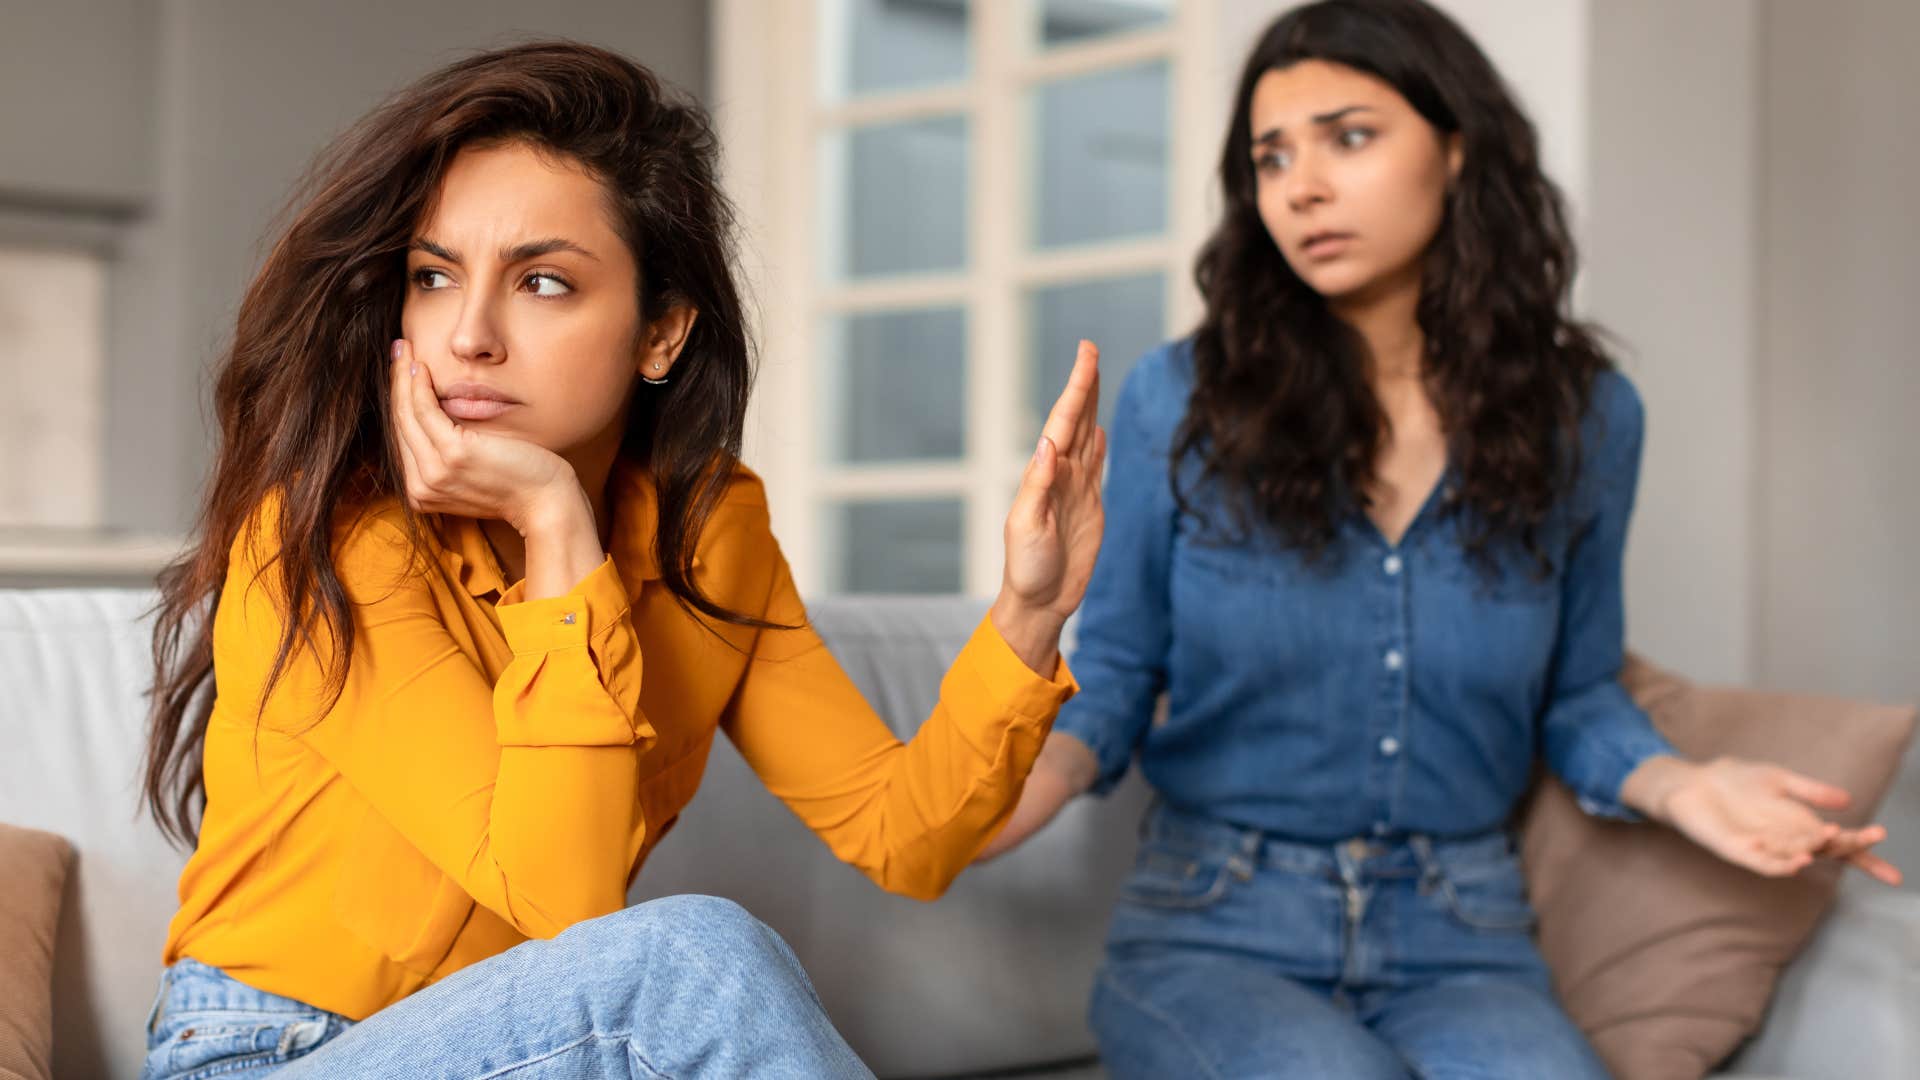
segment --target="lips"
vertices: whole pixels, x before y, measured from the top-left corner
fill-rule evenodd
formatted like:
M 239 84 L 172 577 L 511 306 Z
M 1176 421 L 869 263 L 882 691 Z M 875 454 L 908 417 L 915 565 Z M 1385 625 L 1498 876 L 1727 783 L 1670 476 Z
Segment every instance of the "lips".
M 478 383 L 458 382 L 440 388 L 439 397 L 443 410 L 452 418 L 471 421 L 492 419 L 518 406 L 520 402 L 504 392 Z
M 1309 258 L 1317 260 L 1329 259 L 1339 256 L 1350 246 L 1354 239 L 1354 234 L 1329 230 L 1309 234 L 1301 245 L 1302 252 Z

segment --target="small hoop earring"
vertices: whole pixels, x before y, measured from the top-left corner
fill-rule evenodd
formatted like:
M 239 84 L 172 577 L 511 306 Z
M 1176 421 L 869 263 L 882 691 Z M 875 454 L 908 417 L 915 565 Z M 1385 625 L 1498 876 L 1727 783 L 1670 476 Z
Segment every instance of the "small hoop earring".
M 653 378 L 643 374 L 641 377 L 644 383 L 655 386 L 666 385 L 669 381 L 668 377 Z M 659 370 L 660 365 L 654 365 L 655 370 Z

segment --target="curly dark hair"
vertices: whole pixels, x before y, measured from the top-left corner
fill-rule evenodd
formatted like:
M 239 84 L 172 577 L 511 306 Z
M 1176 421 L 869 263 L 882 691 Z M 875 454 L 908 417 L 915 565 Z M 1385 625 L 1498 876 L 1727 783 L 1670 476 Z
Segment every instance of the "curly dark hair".
M 1541 574 L 1551 567 L 1537 536 L 1579 466 L 1578 430 L 1596 375 L 1612 367 L 1596 329 L 1567 314 L 1576 258 L 1562 197 L 1540 168 L 1537 133 L 1486 56 L 1454 21 L 1420 0 L 1323 0 L 1280 17 L 1263 33 L 1245 64 L 1220 164 L 1225 214 L 1195 263 L 1195 276 L 1207 308 L 1194 340 L 1194 388 L 1170 463 L 1177 500 L 1191 513 L 1180 464 L 1191 455 L 1201 466 L 1199 477 L 1221 484 L 1240 533 L 1269 526 L 1284 543 L 1317 559 L 1332 542 L 1342 516 L 1365 502 L 1389 424 L 1370 385 L 1364 343 L 1290 267 L 1259 217 L 1251 143 L 1251 97 L 1262 74 L 1310 59 L 1338 63 L 1387 81 L 1439 134 L 1461 136 L 1463 162 L 1423 265 L 1417 319 L 1425 339 L 1424 375 L 1460 478 L 1446 511 L 1465 523 L 1464 540 L 1475 562 L 1492 573 L 1496 547 L 1516 542 Z

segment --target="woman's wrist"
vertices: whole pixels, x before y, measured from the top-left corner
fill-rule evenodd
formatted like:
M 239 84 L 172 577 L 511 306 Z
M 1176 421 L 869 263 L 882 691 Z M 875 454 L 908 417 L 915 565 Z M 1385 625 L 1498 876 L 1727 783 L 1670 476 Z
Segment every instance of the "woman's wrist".
M 1049 680 L 1056 677 L 1059 657 L 1058 646 L 1064 619 L 1048 610 L 1027 605 L 1003 589 L 990 608 L 989 617 L 996 631 L 1018 657 L 1031 671 Z
M 1645 760 L 1630 773 L 1621 786 L 1620 802 L 1650 820 L 1671 825 L 1670 805 L 1673 795 L 1692 779 L 1698 767 L 1693 763 L 1673 755 L 1659 754 Z
M 515 523 L 525 543 L 525 598 L 531 600 L 564 595 L 606 560 L 591 505 L 578 483 L 557 487 L 534 503 L 522 523 Z

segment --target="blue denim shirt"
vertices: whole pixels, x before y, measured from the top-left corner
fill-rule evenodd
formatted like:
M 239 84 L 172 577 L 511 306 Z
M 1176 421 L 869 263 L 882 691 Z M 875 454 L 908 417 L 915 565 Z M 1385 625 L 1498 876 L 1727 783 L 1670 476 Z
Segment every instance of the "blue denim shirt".
M 1461 540 L 1462 514 L 1444 512 L 1456 475 L 1451 466 L 1396 547 L 1356 507 L 1317 564 L 1264 533 L 1227 545 L 1175 505 L 1167 469 L 1174 432 L 1186 410 L 1192 379 L 1191 341 L 1161 346 L 1127 376 L 1111 423 L 1106 535 L 1082 610 L 1072 663 L 1083 689 L 1059 713 L 1054 728 L 1083 740 L 1100 762 L 1099 792 L 1111 788 L 1137 753 L 1147 781 L 1172 805 L 1302 841 L 1332 841 L 1362 835 L 1468 836 L 1501 827 L 1528 785 L 1539 755 L 1593 814 L 1631 819 L 1617 798 L 1624 778 L 1649 755 L 1675 752 L 1615 681 L 1623 659 L 1622 559 L 1642 445 L 1643 407 L 1627 378 L 1611 372 L 1598 378 L 1583 429 L 1582 469 L 1540 534 L 1553 571 L 1542 578 L 1515 544 L 1496 549 L 1497 577 L 1470 562 Z M 1222 496 L 1191 459 L 1182 464 L 1187 499 L 1216 525 L 1233 522 Z M 1155 723 L 1156 699 L 1165 692 L 1168 712 Z

